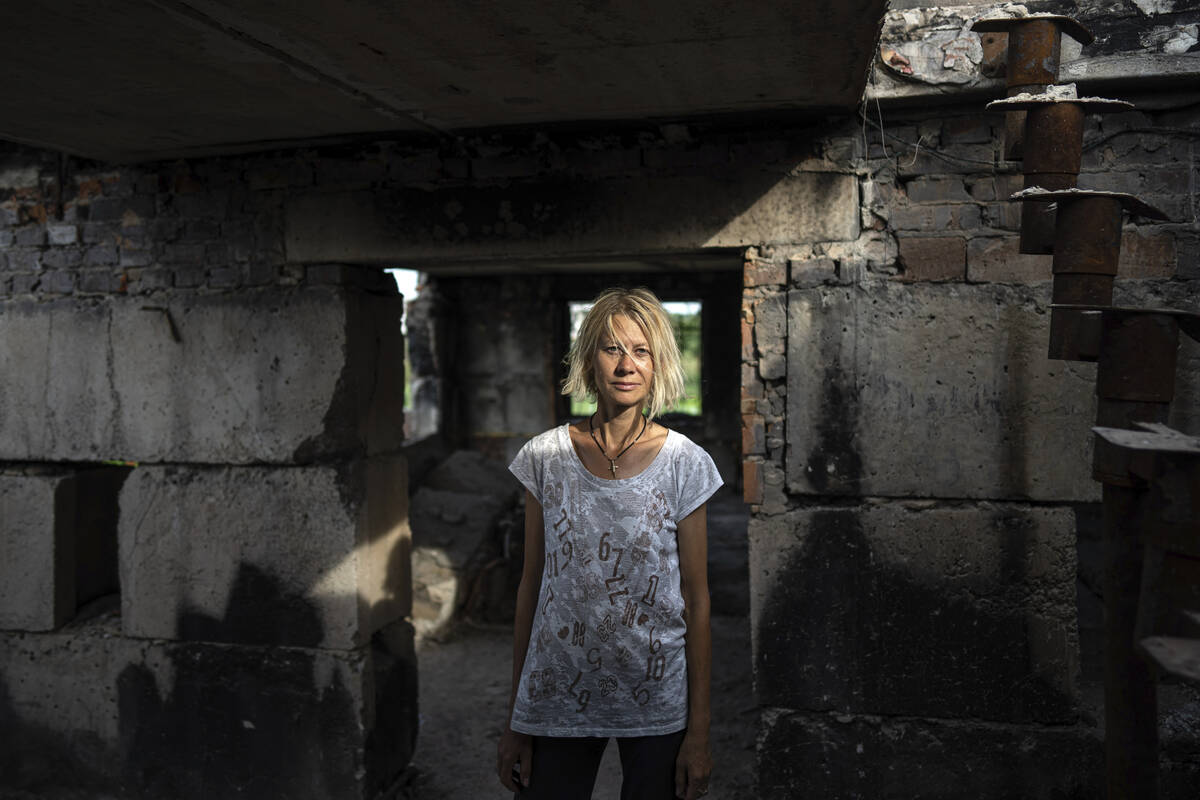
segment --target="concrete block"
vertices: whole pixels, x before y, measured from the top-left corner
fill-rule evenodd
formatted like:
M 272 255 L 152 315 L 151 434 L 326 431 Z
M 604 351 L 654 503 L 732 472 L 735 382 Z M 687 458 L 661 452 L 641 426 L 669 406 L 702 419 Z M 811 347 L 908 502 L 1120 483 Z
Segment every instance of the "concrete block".
M 1069 723 L 1078 717 L 1074 515 L 1070 509 L 986 504 L 970 507 L 892 502 L 852 507 L 813 508 L 753 521 L 750 527 L 752 632 L 759 705 L 834 712 L 981 719 L 1011 722 Z
M 794 290 L 789 294 L 787 488 L 796 493 L 931 497 L 1017 498 L 1087 501 L 1098 497 L 1098 485 L 1091 480 L 1091 432 L 1095 411 L 1093 365 L 1049 361 L 1046 356 L 1048 288 L 887 283 L 861 287 Z
M 787 309 L 786 296 L 782 293 L 776 293 L 754 302 L 753 306 L 754 320 L 754 335 L 757 352 L 761 354 L 769 352 L 780 352 L 784 348 L 787 326 Z
M 963 179 L 958 177 L 921 177 L 908 182 L 904 188 L 910 201 L 917 203 L 933 203 L 966 202 L 972 199 L 967 191 Z
M 792 284 L 800 289 L 830 283 L 839 283 L 838 263 L 828 258 L 793 258 L 789 263 Z
M 411 258 L 466 259 L 674 251 L 808 241 L 851 241 L 859 235 L 858 178 L 848 174 L 807 172 L 787 176 L 733 169 L 709 171 L 703 175 L 599 179 L 556 177 L 504 186 L 375 192 L 301 194 L 289 197 L 286 212 L 286 246 L 289 259 L 296 262 L 394 263 Z
M 1052 257 L 1044 255 L 1019 254 L 1019 237 L 1014 235 L 1000 238 L 971 238 L 967 246 L 967 277 L 970 282 L 985 282 L 1025 284 L 1052 281 Z
M 49 244 L 56 246 L 75 244 L 78 240 L 78 230 L 77 226 L 64 224 L 52 224 L 48 226 L 47 231 Z
M 960 237 L 900 237 L 898 241 L 899 257 L 903 265 L 903 279 L 910 281 L 940 281 L 961 280 L 965 278 L 966 255 L 966 240 Z
M 1175 235 L 1168 232 L 1144 232 L 1133 228 L 1125 230 L 1122 236 L 1118 270 L 1120 278 L 1170 278 L 1175 276 L 1177 259 Z
M 73 537 L 77 486 L 72 473 L 60 472 L 46 475 L 0 475 L 0 630 L 44 631 L 53 629 L 68 621 L 75 612 L 74 561 Z
M 238 797 L 290 800 L 295 798 L 367 800 L 376 797 L 399 777 L 412 752 L 416 730 L 416 666 L 410 626 L 400 623 L 382 632 L 366 647 L 347 652 L 144 641 L 122 637 L 104 625 L 66 634 L 34 636 L 0 635 L 0 769 L 0 779 L 26 783 L 3 788 L 92 789 L 90 793 L 65 792 L 64 796 L 172 797 L 181 800 Z
M 284 463 L 394 450 L 402 444 L 403 351 L 401 298 L 372 295 L 340 287 L 248 290 L 224 296 L 178 293 L 149 309 L 142 298 L 118 297 L 41 302 L 15 300 L 0 304 L 0 374 L 22 376 L 0 392 L 0 459 L 85 461 L 118 458 L 147 462 Z
M 402 456 L 376 458 L 333 466 L 282 468 L 254 467 L 208 468 L 144 467 L 135 470 L 121 492 L 120 544 L 122 627 L 127 635 L 150 638 L 348 649 L 362 644 L 380 627 L 409 614 L 411 595 L 406 471 Z
M 1013 800 L 1056 800 L 1060 798 L 1098 798 L 1104 795 L 1103 743 L 1094 731 L 1074 727 L 1056 728 L 993 725 L 924 720 L 902 720 L 794 713 L 773 709 L 764 713 L 758 747 L 758 799 L 783 800 L 807 796 L 833 800 L 905 800 L 918 797 L 924 800 Z

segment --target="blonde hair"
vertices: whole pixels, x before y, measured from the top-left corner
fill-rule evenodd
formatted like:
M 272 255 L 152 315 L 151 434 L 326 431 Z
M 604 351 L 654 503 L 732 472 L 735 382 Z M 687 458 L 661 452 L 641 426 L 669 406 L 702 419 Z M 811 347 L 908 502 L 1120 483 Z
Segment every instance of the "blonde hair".
M 600 293 L 595 299 L 565 360 L 568 370 L 560 391 L 565 395 L 585 395 L 593 402 L 598 392 L 594 371 L 594 358 L 601 336 L 605 334 L 625 352 L 625 347 L 616 334 L 612 321 L 615 316 L 625 316 L 638 326 L 647 339 L 653 365 L 650 389 L 645 406 L 648 417 L 652 419 L 685 396 L 685 379 L 678 347 L 668 314 L 657 297 L 645 287 L 632 288 L 610 288 Z

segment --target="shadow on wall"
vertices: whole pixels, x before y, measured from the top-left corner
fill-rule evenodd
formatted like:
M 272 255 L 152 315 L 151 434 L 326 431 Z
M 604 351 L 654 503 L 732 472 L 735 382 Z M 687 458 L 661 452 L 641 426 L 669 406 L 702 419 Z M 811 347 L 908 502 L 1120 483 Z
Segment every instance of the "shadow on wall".
M 392 722 L 410 718 L 401 711 L 415 704 L 416 676 L 410 641 L 385 630 L 375 633 L 369 649 L 377 671 L 375 698 L 359 697 L 349 687 L 363 658 L 355 653 L 310 650 L 320 644 L 323 633 L 318 611 L 301 593 L 289 592 L 282 582 L 254 566 L 242 563 L 230 594 L 225 617 L 219 619 L 196 611 L 185 611 L 179 618 L 179 634 L 188 641 L 169 644 L 162 655 L 169 663 L 170 687 L 163 693 L 149 664 L 132 665 L 123 670 L 118 681 L 121 741 L 127 784 L 148 797 L 199 798 L 253 797 L 258 798 L 343 797 L 359 783 L 360 707 L 377 707 L 391 712 L 378 715 L 366 745 L 366 794 L 372 795 L 386 787 L 405 764 L 416 733 Z M 228 647 L 215 643 L 235 643 L 251 647 Z
M 756 630 L 756 689 L 761 706 L 800 709 L 792 718 L 768 727 L 788 756 L 759 748 L 768 760 L 761 765 L 764 797 L 776 797 L 771 791 L 806 780 L 804 790 L 828 797 L 1058 797 L 1041 791 L 1049 783 L 1073 798 L 1093 781 L 1085 761 L 1099 757 L 1099 744 L 1073 730 L 1068 744 L 1090 755 L 1055 778 L 1046 777 L 1049 753 L 1031 754 L 1011 740 L 996 752 L 980 738 L 975 751 L 965 744 L 981 733 L 975 725 L 956 727 L 953 721 L 1033 722 L 1068 726 L 1078 718 L 1076 699 L 1035 673 L 1029 609 L 1003 595 L 989 597 L 938 585 L 937 578 L 924 582 L 872 546 L 857 508 L 833 508 L 812 512 L 801 543 L 779 567 Z M 1020 586 L 1026 577 L 1031 522 L 1018 514 L 997 512 L 981 535 L 999 538 L 999 560 L 995 582 L 1001 587 Z M 997 743 L 1021 735 L 997 734 Z
M 111 765 L 118 761 L 113 750 L 93 734 L 73 732 L 69 734 L 48 729 L 22 720 L 14 707 L 4 677 L 0 674 L 0 798 L 7 789 L 26 794 L 20 796 L 54 797 L 53 791 L 67 784 L 82 793 L 78 797 L 94 797 L 117 793 L 120 788 L 116 778 L 110 775 Z
M 1031 671 L 1029 610 L 1001 597 L 979 597 L 922 581 L 874 550 L 863 529 L 859 508 L 813 511 L 801 545 L 780 568 L 774 591 L 765 601 L 757 652 L 759 692 L 774 704 L 817 711 L 926 715 L 1011 721 L 1072 722 L 1077 716 L 1076 700 Z M 1029 531 L 1033 524 L 1018 513 L 997 512 L 982 535 L 998 537 L 1000 556 L 995 582 L 1001 587 L 1021 586 L 1025 578 Z

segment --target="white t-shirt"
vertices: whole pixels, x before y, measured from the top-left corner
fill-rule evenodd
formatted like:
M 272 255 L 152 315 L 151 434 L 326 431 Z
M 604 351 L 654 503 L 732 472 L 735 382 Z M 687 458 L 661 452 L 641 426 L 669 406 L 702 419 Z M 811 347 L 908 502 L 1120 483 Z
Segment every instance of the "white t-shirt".
M 685 436 L 671 430 L 651 465 L 633 478 L 604 480 L 588 472 L 574 450 L 566 424 L 534 437 L 518 452 L 509 469 L 543 506 L 546 562 L 511 723 L 513 731 L 542 736 L 641 736 L 674 733 L 687 727 L 687 681 L 685 635 L 676 531 L 677 523 L 705 503 L 723 483 L 709 455 Z

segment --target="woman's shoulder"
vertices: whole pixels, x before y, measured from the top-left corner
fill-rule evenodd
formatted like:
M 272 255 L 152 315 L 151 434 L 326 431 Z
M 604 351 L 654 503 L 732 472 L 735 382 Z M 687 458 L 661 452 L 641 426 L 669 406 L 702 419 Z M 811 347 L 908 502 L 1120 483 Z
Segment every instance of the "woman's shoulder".
M 664 449 L 669 448 L 671 460 L 678 468 L 691 468 L 702 467 L 712 463 L 712 458 L 706 450 L 685 434 L 675 429 L 668 429 L 667 440 Z
M 561 438 L 566 431 L 566 424 L 553 427 L 534 436 L 526 442 L 522 449 L 526 449 L 535 452 L 547 452 L 561 447 Z

